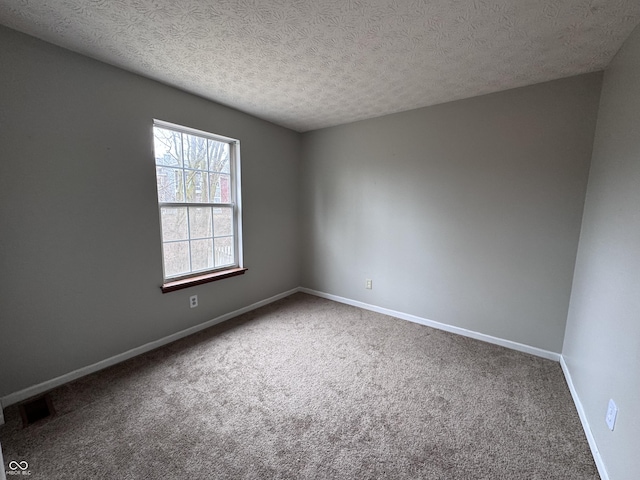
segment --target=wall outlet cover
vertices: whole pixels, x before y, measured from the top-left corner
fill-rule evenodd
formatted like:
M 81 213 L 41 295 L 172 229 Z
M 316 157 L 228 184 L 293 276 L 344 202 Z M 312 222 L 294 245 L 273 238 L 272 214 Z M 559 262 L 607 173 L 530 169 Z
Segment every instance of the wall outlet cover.
M 614 429 L 616 419 L 617 415 L 618 409 L 613 399 L 610 399 L 609 402 L 606 416 L 605 420 L 610 430 L 613 431 Z
M 194 295 L 190 297 L 190 308 L 194 308 L 198 306 L 198 299 L 197 295 Z

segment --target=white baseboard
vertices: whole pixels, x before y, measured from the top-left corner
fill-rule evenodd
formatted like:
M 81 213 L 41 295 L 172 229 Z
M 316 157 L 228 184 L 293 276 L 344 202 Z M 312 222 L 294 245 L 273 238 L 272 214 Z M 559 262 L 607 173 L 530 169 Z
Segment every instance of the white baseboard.
M 560 364 L 562 369 L 568 386 L 575 405 L 591 450 L 591 452 L 598 470 L 601 480 L 609 480 L 609 477 L 590 427 L 586 414 L 574 385 L 572 379 L 569 369 L 563 357 L 561 355 Z
M 397 311 L 334 295 L 306 288 L 300 288 L 299 291 L 353 306 L 409 321 L 441 330 L 490 343 L 555 361 L 560 361 L 561 355 L 557 353 L 512 341 L 499 338 L 462 328 L 446 324 Z
M 55 378 L 10 394 L 0 398 L 0 424 L 5 423 L 1 412 L 3 408 L 40 394 L 59 386 L 87 375 L 124 361 L 162 346 L 175 341 L 222 322 L 269 304 L 298 292 L 300 288 L 290 290 L 263 300 L 229 313 L 220 316 L 201 324 L 186 329 L 176 333 L 132 349 L 96 363 L 70 372 Z

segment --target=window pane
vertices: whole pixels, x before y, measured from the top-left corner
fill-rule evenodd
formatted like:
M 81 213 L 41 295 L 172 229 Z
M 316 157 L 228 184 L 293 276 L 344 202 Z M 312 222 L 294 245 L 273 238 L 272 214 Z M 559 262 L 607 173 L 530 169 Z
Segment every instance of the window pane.
M 208 203 L 208 173 L 199 171 L 186 170 L 186 184 L 187 202 L 194 203 Z
M 213 268 L 214 264 L 213 259 L 213 239 L 204 239 L 202 240 L 197 240 L 191 241 L 191 253 L 192 269 L 195 271 L 209 269 Z
M 234 264 L 234 260 L 233 241 L 232 237 L 224 237 L 220 238 L 214 238 L 215 264 L 216 267 L 224 266 Z
M 179 240 L 188 240 L 187 207 L 162 207 L 161 213 L 162 238 L 164 242 Z
M 226 143 L 220 142 L 213 140 L 209 140 L 209 169 L 212 171 L 219 172 L 230 173 L 230 145 Z
M 156 167 L 158 198 L 160 202 L 183 202 L 184 200 L 183 192 L 184 188 L 182 177 L 183 171 L 179 169 L 163 167 Z
M 156 164 L 162 165 L 182 167 L 182 146 L 181 133 L 157 127 L 154 127 L 154 149 L 156 161 Z
M 231 186 L 230 175 L 215 173 L 210 173 L 210 201 L 217 203 L 231 203 Z
M 163 245 L 165 268 L 165 276 L 168 277 L 189 273 L 190 272 L 189 263 L 189 249 L 188 242 L 163 243 Z
M 213 208 L 214 228 L 214 235 L 217 237 L 225 236 L 229 236 L 233 235 L 233 212 L 232 208 Z
M 205 138 L 187 134 L 182 135 L 184 158 L 185 168 L 190 168 L 200 170 L 208 170 L 207 159 L 207 139 Z
M 222 203 L 231 203 L 231 186 L 230 175 L 221 174 L 219 179 L 220 187 L 221 192 L 220 193 Z
M 212 227 L 212 216 L 211 207 L 189 207 L 189 219 L 191 235 L 189 236 L 193 239 L 196 238 L 211 237 L 213 236 Z

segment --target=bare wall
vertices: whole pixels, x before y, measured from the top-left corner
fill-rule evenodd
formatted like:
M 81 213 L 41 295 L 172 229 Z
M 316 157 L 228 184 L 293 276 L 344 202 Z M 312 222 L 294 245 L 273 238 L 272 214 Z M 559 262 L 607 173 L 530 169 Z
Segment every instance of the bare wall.
M 0 246 L 0 397 L 166 336 L 298 286 L 299 282 L 297 197 L 300 134 L 45 43 L 0 26 Z M 154 117 L 241 140 L 246 275 L 162 295 L 159 287 L 162 281 L 160 231 L 156 198 L 151 132 Z M 188 308 L 188 296 L 199 294 L 199 308 Z
M 601 85 L 601 73 L 594 73 L 311 132 L 303 135 L 302 196 L 301 224 L 303 257 L 302 286 L 551 351 L 561 352 Z M 373 290 L 365 290 L 365 278 L 373 279 Z
M 640 437 L 640 413 L 638 409 L 640 394 L 640 26 L 628 39 L 605 72 L 590 175 L 563 352 L 563 356 L 584 410 L 599 451 L 611 480 L 640 479 L 640 458 L 638 454 L 638 441 Z M 614 399 L 619 409 L 615 430 L 610 432 L 604 420 L 609 398 Z

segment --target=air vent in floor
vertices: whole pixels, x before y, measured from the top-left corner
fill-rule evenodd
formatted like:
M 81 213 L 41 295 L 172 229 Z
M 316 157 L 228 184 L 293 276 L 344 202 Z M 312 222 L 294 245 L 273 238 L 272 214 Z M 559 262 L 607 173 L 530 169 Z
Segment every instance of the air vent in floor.
M 19 409 L 23 423 L 23 427 L 29 426 L 37 422 L 51 417 L 55 415 L 55 411 L 49 395 L 47 394 L 40 397 L 26 401 L 19 405 Z

